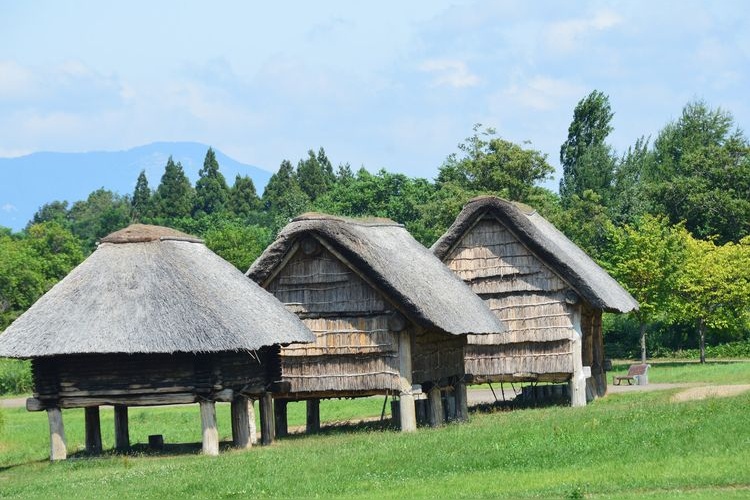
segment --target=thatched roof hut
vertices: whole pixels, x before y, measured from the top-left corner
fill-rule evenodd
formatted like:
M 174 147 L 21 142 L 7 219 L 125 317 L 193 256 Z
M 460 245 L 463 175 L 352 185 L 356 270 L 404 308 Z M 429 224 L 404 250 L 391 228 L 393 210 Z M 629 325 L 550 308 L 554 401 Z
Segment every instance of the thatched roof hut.
M 452 386 L 461 382 L 463 374 L 462 354 L 466 333 L 479 335 L 503 332 L 505 328 L 476 295 L 400 225 L 388 219 L 356 220 L 312 213 L 294 219 L 250 268 L 247 275 L 270 291 L 301 319 L 318 336 L 315 344 L 282 348 L 282 378 L 290 383 L 290 393 L 278 397 L 302 399 L 380 394 L 400 394 L 402 403 L 411 397 L 412 384 L 419 384 L 426 388 Z
M 310 331 L 271 295 L 247 279 L 230 264 L 209 250 L 200 240 L 169 228 L 136 224 L 103 238 L 96 251 L 41 298 L 0 335 L 0 356 L 32 359 L 36 395 L 27 405 L 28 409 L 57 411 L 61 408 L 85 407 L 90 409 L 105 404 L 117 405 L 121 413 L 126 406 L 197 402 L 210 403 L 209 414 L 213 409 L 213 401 L 244 399 L 261 396 L 280 378 L 279 345 L 315 340 Z
M 467 352 L 467 371 L 473 374 L 476 380 L 501 381 L 527 380 L 536 381 L 562 381 L 577 376 L 577 367 L 590 366 L 592 376 L 588 383 L 589 396 L 601 395 L 607 390 L 603 367 L 602 311 L 625 313 L 637 309 L 638 305 L 631 295 L 577 246 L 533 209 L 525 205 L 490 196 L 472 199 L 464 208 L 450 228 L 432 247 L 433 252 L 482 297 L 498 317 L 508 322 L 509 333 L 501 336 L 470 337 Z M 577 339 L 582 336 L 581 355 L 577 350 Z

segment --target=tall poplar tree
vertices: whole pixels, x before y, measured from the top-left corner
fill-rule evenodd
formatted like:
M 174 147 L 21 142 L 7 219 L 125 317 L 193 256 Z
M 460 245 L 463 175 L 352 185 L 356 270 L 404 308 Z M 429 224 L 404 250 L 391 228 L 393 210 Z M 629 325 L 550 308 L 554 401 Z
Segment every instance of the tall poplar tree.
M 605 143 L 605 139 L 613 129 L 610 123 L 613 117 L 608 96 L 596 89 L 578 103 L 574 111 L 573 120 L 568 130 L 568 137 L 561 147 L 560 154 L 560 161 L 563 168 L 563 176 L 560 182 L 560 196 L 564 205 L 568 206 L 574 194 L 581 197 L 586 189 L 591 189 L 601 197 L 605 205 L 608 204 L 614 173 L 615 161 L 610 146 Z

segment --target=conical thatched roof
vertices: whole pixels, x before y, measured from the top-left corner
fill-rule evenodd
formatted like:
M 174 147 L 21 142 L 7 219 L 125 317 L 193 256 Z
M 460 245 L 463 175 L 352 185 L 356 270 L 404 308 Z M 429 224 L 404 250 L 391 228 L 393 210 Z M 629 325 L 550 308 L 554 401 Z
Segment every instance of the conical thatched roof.
M 582 250 L 532 208 L 525 205 L 490 196 L 482 196 L 469 201 L 449 229 L 432 247 L 433 252 L 439 259 L 444 260 L 469 229 L 486 214 L 494 216 L 508 228 L 516 237 L 566 281 L 586 300 L 595 307 L 606 311 L 623 313 L 638 309 L 638 303 L 626 290 Z
M 418 325 L 452 334 L 477 333 L 498 333 L 506 331 L 505 327 L 475 294 L 428 250 L 413 238 L 404 227 L 388 219 L 357 220 L 312 213 L 297 217 L 281 231 L 278 237 L 255 262 L 248 271 L 248 276 L 259 283 L 264 283 L 282 263 L 295 242 L 311 235 L 326 243 L 346 259 L 358 273 L 364 276 L 381 291 L 408 317 Z
M 0 335 L 0 356 L 25 358 L 78 353 L 144 353 L 207 352 L 251 350 L 270 345 L 314 341 L 314 335 L 273 296 L 247 279 L 242 273 L 207 248 L 202 241 L 171 229 L 156 226 L 134 225 L 103 238 L 95 252 L 41 298 Z

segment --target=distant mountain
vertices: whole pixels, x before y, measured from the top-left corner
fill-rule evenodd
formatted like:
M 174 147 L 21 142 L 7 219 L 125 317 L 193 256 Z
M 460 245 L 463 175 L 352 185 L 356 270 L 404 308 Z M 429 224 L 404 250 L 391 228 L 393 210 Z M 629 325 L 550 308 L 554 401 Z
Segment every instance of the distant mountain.
M 140 170 L 145 170 L 151 188 L 155 189 L 159 183 L 169 156 L 181 163 L 192 183 L 196 181 L 209 145 L 192 142 L 157 142 L 124 151 L 108 152 L 69 153 L 41 152 L 14 158 L 0 158 L 0 226 L 9 227 L 16 231 L 24 227 L 41 205 L 56 200 L 66 200 L 71 203 L 85 198 L 93 191 L 102 187 L 121 194 L 132 194 Z M 237 174 L 251 176 L 260 195 L 272 173 L 258 167 L 241 163 L 231 158 L 214 148 L 221 171 L 231 187 Z

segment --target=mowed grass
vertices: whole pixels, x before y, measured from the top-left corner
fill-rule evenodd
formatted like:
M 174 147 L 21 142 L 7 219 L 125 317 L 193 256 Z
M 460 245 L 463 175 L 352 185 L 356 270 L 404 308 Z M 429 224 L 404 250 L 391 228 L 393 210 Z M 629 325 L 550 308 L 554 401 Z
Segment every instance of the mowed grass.
M 538 498 L 746 498 L 750 496 L 750 393 L 732 397 L 673 403 L 669 401 L 675 390 L 611 395 L 584 408 L 557 407 L 478 414 L 473 414 L 470 422 L 406 434 L 372 427 L 337 427 L 316 436 L 292 436 L 245 452 L 223 448 L 220 457 L 199 456 L 200 424 L 198 405 L 130 410 L 131 442 L 145 443 L 149 434 L 163 434 L 167 443 L 194 443 L 186 446 L 169 446 L 163 454 L 149 455 L 140 444 L 135 453 L 90 459 L 79 453 L 66 462 L 48 463 L 48 425 L 45 413 L 29 413 L 22 409 L 6 410 L 6 430 L 0 441 L 0 496 L 32 498 L 49 497 L 106 498 L 223 497 L 242 496 L 296 498 L 476 498 L 481 497 Z M 321 403 L 322 419 L 344 420 L 350 416 L 379 416 L 382 398 L 350 401 L 325 401 Z M 83 449 L 83 412 L 75 409 L 64 413 L 69 452 Z M 102 427 L 105 449 L 112 446 L 112 411 L 102 408 Z M 218 405 L 219 433 L 226 442 L 230 437 L 228 405 Z M 290 426 L 303 424 L 304 403 L 290 404 Z M 749 377 L 736 383 L 750 383 Z
M 704 364 L 694 361 L 679 361 L 658 359 L 647 361 L 651 366 L 648 373 L 649 383 L 703 383 L 721 385 L 750 384 L 750 361 L 745 360 L 735 361 L 709 361 Z M 608 383 L 612 384 L 612 376 L 626 375 L 629 365 L 640 363 L 640 361 L 628 361 L 618 360 L 613 365 L 613 371 L 608 373 Z

